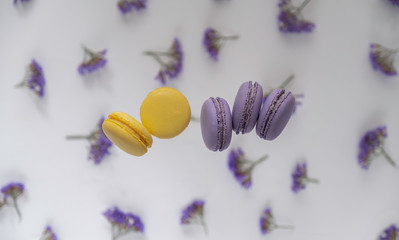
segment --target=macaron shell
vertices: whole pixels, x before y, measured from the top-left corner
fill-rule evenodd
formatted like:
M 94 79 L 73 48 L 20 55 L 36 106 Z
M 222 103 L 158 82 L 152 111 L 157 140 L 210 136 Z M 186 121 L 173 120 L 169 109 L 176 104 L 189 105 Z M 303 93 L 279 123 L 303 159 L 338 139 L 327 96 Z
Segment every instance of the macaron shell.
M 109 115 L 110 119 L 105 119 L 103 123 L 102 128 L 106 136 L 117 146 L 121 149 L 129 154 L 136 156 L 142 156 L 147 152 L 147 148 L 151 147 L 152 143 L 152 137 L 148 131 L 144 128 L 140 122 L 128 115 L 124 113 L 120 112 L 116 112 Z
M 259 115 L 258 121 L 256 129 L 258 136 L 267 140 L 273 140 L 279 136 L 285 127 L 289 120 L 292 114 L 295 104 L 295 98 L 290 92 L 286 93 L 285 99 L 280 102 L 277 102 L 277 105 L 272 110 L 271 108 L 275 98 L 279 96 L 284 89 L 275 89 L 268 95 Z M 267 126 L 267 131 L 263 133 L 262 130 Z M 273 115 L 269 117 L 270 114 Z M 270 119 L 266 122 L 268 118 Z
M 233 130 L 238 134 L 242 132 L 243 134 L 251 132 L 255 125 L 258 119 L 259 114 L 262 103 L 263 93 L 263 88 L 256 81 L 253 85 L 251 81 L 249 81 L 242 84 L 239 89 L 236 96 L 232 111 Z M 251 96 L 251 89 L 254 88 L 254 91 Z
M 191 119 L 191 111 L 190 106 L 185 96 L 177 90 L 169 87 L 161 87 L 149 93 L 143 102 L 140 109 L 140 114 L 141 120 L 145 128 L 153 135 L 163 139 L 172 138 L 180 134 L 188 125 Z
M 223 98 L 218 98 L 222 111 L 225 115 L 219 115 L 219 111 L 217 106 L 215 106 L 216 98 L 208 98 L 202 106 L 200 119 L 201 125 L 201 129 L 203 140 L 208 149 L 215 151 L 221 151 L 226 149 L 230 145 L 232 133 L 232 124 L 230 108 L 227 102 Z M 220 127 L 224 128 L 223 129 L 223 135 L 221 140 L 220 138 Z

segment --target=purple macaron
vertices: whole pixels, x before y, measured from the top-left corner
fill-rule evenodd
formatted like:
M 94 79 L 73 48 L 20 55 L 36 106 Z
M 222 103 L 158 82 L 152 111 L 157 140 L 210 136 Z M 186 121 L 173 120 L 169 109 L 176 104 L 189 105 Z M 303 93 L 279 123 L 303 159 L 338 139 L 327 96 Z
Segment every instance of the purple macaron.
M 242 84 L 237 93 L 233 107 L 232 112 L 233 130 L 236 134 L 243 133 L 243 134 L 248 133 L 253 129 L 258 119 L 259 114 L 262 103 L 263 94 L 263 90 L 260 84 L 255 81 L 253 85 L 251 81 L 249 81 Z
M 202 136 L 205 144 L 210 150 L 215 151 L 222 151 L 226 149 L 230 144 L 232 135 L 232 120 L 231 115 L 230 108 L 228 104 L 224 99 L 219 97 L 215 98 L 211 97 L 205 101 L 202 107 L 200 119 L 201 125 Z
M 256 129 L 257 135 L 262 138 L 268 140 L 272 140 L 278 137 L 281 133 L 285 127 L 289 120 L 292 114 L 295 104 L 295 98 L 292 93 L 283 89 L 275 89 L 268 95 L 264 103 L 259 115 L 257 124 Z

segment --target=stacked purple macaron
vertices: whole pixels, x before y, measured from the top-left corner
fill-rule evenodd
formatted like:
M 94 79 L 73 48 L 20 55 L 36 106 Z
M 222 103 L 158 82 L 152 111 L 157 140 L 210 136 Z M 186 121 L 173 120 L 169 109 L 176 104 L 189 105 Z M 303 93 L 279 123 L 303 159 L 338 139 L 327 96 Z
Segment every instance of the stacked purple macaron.
M 263 90 L 260 84 L 249 81 L 242 84 L 237 93 L 231 114 L 230 108 L 226 100 L 220 97 L 214 98 L 212 97 L 205 101 L 202 107 L 200 120 L 203 139 L 206 146 L 213 151 L 223 151 L 228 147 L 231 141 L 232 131 L 244 134 L 251 132 L 255 125 L 257 134 L 261 139 L 272 140 L 279 136 L 288 122 L 292 114 L 295 104 L 295 99 L 292 93 L 281 88 L 273 90 L 266 98 L 262 107 Z

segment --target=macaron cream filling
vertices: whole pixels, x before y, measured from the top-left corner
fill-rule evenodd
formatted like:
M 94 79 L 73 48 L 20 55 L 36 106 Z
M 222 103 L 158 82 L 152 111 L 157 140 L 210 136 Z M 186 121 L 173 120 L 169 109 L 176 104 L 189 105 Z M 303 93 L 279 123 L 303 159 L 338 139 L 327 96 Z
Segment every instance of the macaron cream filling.
M 245 110 L 243 113 L 243 115 L 239 125 L 239 127 L 236 131 L 237 134 L 245 131 L 249 123 L 249 120 L 252 114 L 252 110 L 255 100 L 255 96 L 258 86 L 258 84 L 254 83 L 253 85 L 252 82 L 249 86 L 250 90 L 249 88 L 248 94 L 246 100 L 245 106 Z
M 226 115 L 224 111 L 224 109 L 220 100 L 218 96 L 215 100 L 215 98 L 212 98 L 212 100 L 216 108 L 217 112 L 218 131 L 218 137 L 217 146 L 216 150 L 220 150 L 225 143 L 225 124 Z
M 287 94 L 284 89 L 281 89 L 281 90 L 276 96 L 273 100 L 273 101 L 268 110 L 265 120 L 262 124 L 261 133 L 262 136 L 265 137 L 267 132 L 274 117 L 277 111 L 286 98 L 289 96 L 289 91 Z
M 124 129 L 131 135 L 141 142 L 142 143 L 149 148 L 150 147 L 152 146 L 152 142 L 150 142 L 144 137 L 139 134 L 135 131 L 134 126 L 130 125 L 127 119 L 124 119 L 123 117 L 115 115 L 116 114 L 110 114 L 108 117 L 110 118 L 105 120 L 108 121 L 106 120 L 110 121 Z

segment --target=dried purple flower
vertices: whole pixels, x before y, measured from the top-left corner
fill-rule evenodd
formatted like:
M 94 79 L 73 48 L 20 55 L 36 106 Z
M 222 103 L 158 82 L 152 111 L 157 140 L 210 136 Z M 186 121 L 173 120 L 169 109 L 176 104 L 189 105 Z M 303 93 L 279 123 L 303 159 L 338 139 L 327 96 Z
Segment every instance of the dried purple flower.
M 15 6 L 18 2 L 18 1 L 22 4 L 25 2 L 30 2 L 30 0 L 14 0 L 13 2 Z
M 146 8 L 146 6 L 147 0 L 118 0 L 117 6 L 122 13 L 125 14 L 133 10 L 134 9 L 138 10 L 138 11 Z
M 298 163 L 295 167 L 295 168 L 292 174 L 292 190 L 294 193 L 298 193 L 301 190 L 305 189 L 308 182 L 309 183 L 319 183 L 319 181 L 317 179 L 309 178 L 307 174 L 307 164 L 305 163 Z
M 399 0 L 390 0 L 393 5 L 399 6 Z
M 387 135 L 386 126 L 381 126 L 374 129 L 370 130 L 361 138 L 359 146 L 360 150 L 358 156 L 358 161 L 361 167 L 366 170 L 368 169 L 373 159 L 381 154 L 384 156 L 387 161 L 391 163 L 392 166 L 396 167 L 396 164 L 391 158 L 384 150 L 384 142 Z
M 379 236 L 378 240 L 397 240 L 399 237 L 399 228 L 394 225 L 392 225 L 390 226 L 384 230 L 384 232 Z
M 205 233 L 207 233 L 207 227 L 204 220 L 204 208 L 205 202 L 202 200 L 194 200 L 191 204 L 186 207 L 182 212 L 180 223 L 183 225 L 188 224 L 201 224 L 204 229 Z
M 106 49 L 99 52 L 95 52 L 91 50 L 84 46 L 82 46 L 82 47 L 84 51 L 84 58 L 82 62 L 79 66 L 78 68 L 78 72 L 82 75 L 93 72 L 94 71 L 105 66 L 107 62 L 105 58 L 105 54 L 108 53 Z
M 298 7 L 294 7 L 291 0 L 279 0 L 278 4 L 280 11 L 278 18 L 279 26 L 280 31 L 284 33 L 295 33 L 308 32 L 312 32 L 315 27 L 315 24 L 305 19 L 302 14 L 302 11 L 306 5 L 310 2 L 310 0 L 306 0 Z
M 277 225 L 273 216 L 271 208 L 266 208 L 261 216 L 260 221 L 260 228 L 262 235 L 269 234 L 274 230 L 277 229 L 293 229 L 293 226 L 283 225 Z
M 42 68 L 39 64 L 35 59 L 32 59 L 31 63 L 30 63 L 26 72 L 26 75 L 23 81 L 17 85 L 15 86 L 18 87 L 28 87 L 36 93 L 39 97 L 43 97 L 44 95 L 44 91 L 45 81 L 43 72 Z
M 247 189 L 251 188 L 252 182 L 252 171 L 256 166 L 268 158 L 267 154 L 256 161 L 250 161 L 245 157 L 244 153 L 241 148 L 237 148 L 236 150 L 231 150 L 228 157 L 228 165 L 230 170 L 234 175 L 236 179 L 241 185 L 243 187 Z
M 132 213 L 125 213 L 120 210 L 116 207 L 112 207 L 114 208 L 107 209 L 103 214 L 110 223 L 111 223 L 112 227 L 112 239 L 114 240 L 121 236 L 126 234 L 130 232 L 134 232 L 143 233 L 144 231 L 144 225 L 140 218 L 141 217 L 139 217 Z
M 238 39 L 239 35 L 228 36 L 224 36 L 219 32 L 216 30 L 212 28 L 207 28 L 204 33 L 203 44 L 205 47 L 210 56 L 213 60 L 217 61 L 218 59 L 219 52 L 225 41 Z
M 382 45 L 373 43 L 374 44 L 370 44 L 370 53 L 369 55 L 373 68 L 383 73 L 388 76 L 393 76 L 397 75 L 397 71 L 394 65 L 394 62 L 396 55 L 399 51 L 399 49 L 390 49 L 383 46 Z
M 56 235 L 53 231 L 51 226 L 46 226 L 45 230 L 44 230 L 40 239 L 41 240 L 56 240 L 58 239 Z
M 2 205 L 4 205 L 8 204 L 8 199 L 11 198 L 13 202 L 12 203 L 20 219 L 22 218 L 22 216 L 17 203 L 17 199 L 24 193 L 24 185 L 21 183 L 16 182 L 12 182 L 2 187 L 1 190 L 0 190 L 3 195 L 4 193 L 4 199 Z
M 145 54 L 154 57 L 157 62 L 161 65 L 161 70 L 157 73 L 156 79 L 158 80 L 164 85 L 166 84 L 166 80 L 175 78 L 181 73 L 182 69 L 183 57 L 183 53 L 179 39 L 175 38 L 173 44 L 167 52 L 161 52 L 147 51 L 143 53 Z
M 100 164 L 105 156 L 110 154 L 109 149 L 112 145 L 112 142 L 107 138 L 102 129 L 102 125 L 104 121 L 104 117 L 102 117 L 99 121 L 96 129 L 89 134 L 90 135 L 81 135 L 67 136 L 67 139 L 87 139 L 90 143 L 89 160 L 93 160 L 95 164 Z

